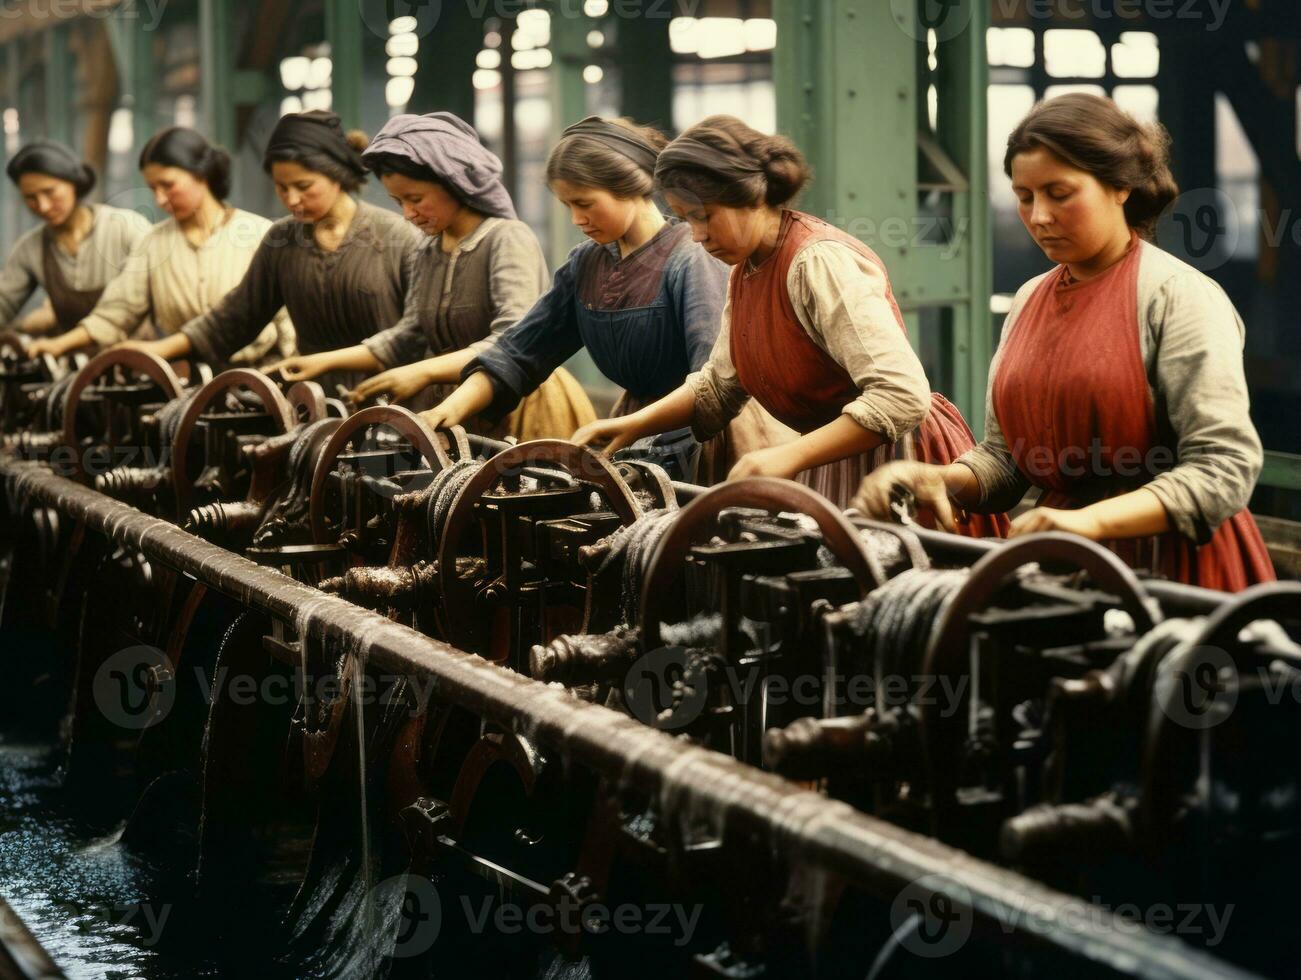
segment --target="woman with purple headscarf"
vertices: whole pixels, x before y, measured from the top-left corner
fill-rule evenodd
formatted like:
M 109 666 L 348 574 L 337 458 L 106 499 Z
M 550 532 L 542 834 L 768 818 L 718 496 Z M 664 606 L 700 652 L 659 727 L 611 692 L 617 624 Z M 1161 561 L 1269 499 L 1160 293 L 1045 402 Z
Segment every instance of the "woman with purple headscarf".
M 547 287 L 547 272 L 542 250 L 532 230 L 517 218 L 510 196 L 501 181 L 502 162 L 481 144 L 473 127 L 449 112 L 396 116 L 378 133 L 362 156 L 367 168 L 377 175 L 408 221 L 428 237 L 411 255 L 403 317 L 393 326 L 351 347 L 288 359 L 278 366 L 286 380 L 305 380 L 330 371 L 357 371 L 373 374 L 350 393 L 355 403 L 386 394 L 395 401 L 441 399 L 471 361 L 527 312 Z M 471 421 L 469 428 L 485 435 L 527 438 L 565 437 L 596 416 L 584 391 L 563 368 L 559 368 L 507 418 L 494 423 Z

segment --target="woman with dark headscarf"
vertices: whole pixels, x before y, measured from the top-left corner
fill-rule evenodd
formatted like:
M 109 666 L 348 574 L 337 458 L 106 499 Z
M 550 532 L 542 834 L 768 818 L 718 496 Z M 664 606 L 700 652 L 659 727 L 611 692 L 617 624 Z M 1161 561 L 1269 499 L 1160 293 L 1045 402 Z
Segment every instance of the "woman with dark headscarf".
M 263 238 L 243 279 L 216 307 L 189 322 L 170 338 L 136 345 L 171 360 L 193 353 L 206 362 L 221 363 L 256 337 L 284 306 L 294 322 L 299 350 L 310 353 L 350 346 L 395 323 L 402 314 L 409 254 L 418 244 L 417 234 L 400 217 L 352 196 L 366 178 L 360 154 L 367 140 L 361 133 L 343 133 L 338 116 L 321 110 L 283 116 L 272 133 L 263 163 L 291 217 L 275 222 Z M 355 383 L 357 376 L 329 377 L 328 383 Z
M 930 387 L 920 361 L 911 346 L 883 264 L 873 251 L 858 239 L 813 216 L 787 207 L 812 175 L 802 155 L 786 137 L 761 134 L 733 116 L 713 116 L 687 130 L 660 155 L 655 177 L 672 209 L 686 221 L 705 250 L 733 266 L 722 330 L 707 364 L 667 397 L 627 418 L 593 424 L 574 436 L 578 442 L 608 442 L 612 449 L 650 433 L 691 423 L 702 436 L 719 430 L 753 398 L 802 435 L 790 444 L 762 448 L 741 459 L 729 476 L 801 477 L 841 507 L 846 505 L 866 471 L 895 456 L 948 462 L 975 443 L 958 410 Z M 976 517 L 961 529 L 974 536 L 1002 531 L 1002 517 Z
M 35 341 L 27 350 L 30 356 L 46 353 L 58 356 L 83 347 L 115 345 L 151 324 L 155 336 L 168 336 L 219 302 L 240 281 L 271 222 L 265 218 L 225 204 L 230 189 L 230 156 L 193 129 L 171 126 L 154 135 L 142 149 L 139 165 L 142 176 L 160 207 L 171 216 L 152 227 L 135 245 L 122 271 L 110 283 L 92 312 L 75 328 L 59 336 Z M 269 353 L 277 359 L 294 347 L 292 325 L 282 309 L 254 342 L 231 356 L 232 364 L 256 363 Z
M 148 220 L 133 211 L 100 204 L 81 203 L 97 181 L 93 169 L 65 146 L 51 141 L 34 141 L 17 152 L 5 168 L 29 210 L 45 223 L 20 237 L 0 274 L 0 327 L 8 326 L 38 287 L 44 289 L 52 305 L 57 332 L 70 331 L 94 307 L 106 285 L 122 269 L 133 246 L 149 230 Z
M 665 219 L 652 197 L 655 161 L 666 140 L 657 131 L 623 121 L 590 117 L 567 128 L 548 159 L 547 178 L 551 191 L 569 208 L 574 224 L 592 240 L 577 246 L 555 275 L 551 288 L 521 320 L 466 366 L 462 386 L 425 416 L 434 425 L 453 424 L 481 413 L 502 416 L 568 358 L 586 346 L 600 371 L 627 390 L 613 409 L 615 415 L 630 411 L 676 388 L 689 373 L 704 364 L 717 334 L 725 293 L 726 267 L 693 245 L 687 225 Z M 750 446 L 789 438 L 790 432 L 757 412 L 704 448 L 700 478 L 706 483 L 725 472 L 727 457 Z M 663 461 L 682 476 L 690 476 L 696 446 L 686 429 L 667 435 L 660 448 Z
M 427 236 L 411 256 L 404 312 L 400 322 L 352 347 L 289 358 L 277 366 L 287 381 L 305 380 L 330 370 L 362 371 L 373 374 L 351 394 L 357 403 L 383 394 L 401 402 L 419 396 L 426 407 L 446 395 L 467 364 L 524 315 L 546 288 L 546 263 L 535 234 L 517 215 L 501 178 L 501 161 L 481 144 L 474 128 L 449 112 L 398 116 L 388 121 L 361 157 L 370 171 L 377 175 L 408 221 Z M 596 416 L 582 387 L 561 367 L 499 424 L 471 425 L 479 434 L 520 438 L 565 437 Z

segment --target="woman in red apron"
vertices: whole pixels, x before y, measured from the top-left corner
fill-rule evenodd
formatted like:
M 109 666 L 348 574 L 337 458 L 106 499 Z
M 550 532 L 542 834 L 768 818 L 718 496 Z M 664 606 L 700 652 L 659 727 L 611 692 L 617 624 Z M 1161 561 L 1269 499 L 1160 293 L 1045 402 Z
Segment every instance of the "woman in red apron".
M 818 218 L 786 207 L 811 176 L 802 155 L 785 137 L 762 135 L 734 117 L 714 116 L 687 131 L 661 153 L 655 176 L 673 210 L 691 224 L 696 242 L 733 267 L 721 331 L 709 362 L 673 393 L 628 417 L 595 423 L 575 433 L 575 442 L 608 442 L 612 451 L 643 435 L 691 423 L 702 439 L 738 413 L 751 396 L 780 421 L 802 434 L 796 441 L 751 451 L 732 468 L 730 478 L 758 475 L 802 478 L 843 507 L 865 473 L 886 460 L 898 457 L 946 464 L 975 443 L 958 410 L 931 388 L 909 340 L 882 261 L 862 242 Z M 980 516 L 963 527 L 974 535 L 1000 533 L 1000 519 Z
M 893 464 L 866 479 L 854 503 L 867 514 L 886 515 L 891 491 L 902 486 L 949 524 L 955 506 L 975 511 L 1010 508 L 1032 485 L 1042 490 L 1036 507 L 1015 519 L 1010 534 L 1060 529 L 1103 542 L 1131 565 L 1174 580 L 1233 592 L 1276 576 L 1247 503 L 1262 465 L 1261 445 L 1251 421 L 1242 361 L 1243 323 L 1225 294 L 1214 281 L 1145 240 L 1160 213 L 1178 194 L 1167 164 L 1167 137 L 1159 127 L 1144 127 L 1102 97 L 1074 93 L 1039 104 L 1010 136 L 1004 165 L 1017 195 L 1021 220 L 1056 268 L 1022 286 L 1009 312 L 991 372 L 985 440 L 950 467 Z

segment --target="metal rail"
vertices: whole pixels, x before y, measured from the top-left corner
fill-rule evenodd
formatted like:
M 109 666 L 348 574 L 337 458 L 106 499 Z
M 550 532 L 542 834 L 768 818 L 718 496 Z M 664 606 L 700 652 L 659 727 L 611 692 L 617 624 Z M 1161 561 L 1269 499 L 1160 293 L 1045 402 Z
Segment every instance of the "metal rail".
M 453 702 L 498 724 L 527 732 L 576 763 L 658 799 L 669 813 L 684 805 L 694 813 L 715 815 L 716 830 L 835 872 L 888 902 L 922 881 L 928 893 L 944 896 L 954 908 L 971 910 L 973 926 L 997 937 L 1012 938 L 1065 952 L 1103 974 L 1187 980 L 1253 977 L 1169 936 L 1143 931 L 1098 907 L 1080 915 L 1082 901 L 928 838 L 892 825 L 772 775 L 644 726 L 631 718 L 500 667 L 229 552 L 31 463 L 0 460 L 0 471 L 11 506 L 39 501 L 132 549 L 297 628 L 306 639 L 344 640 L 380 669 L 432 677 L 438 699 Z
M 63 980 L 65 975 L 11 907 L 0 896 L 0 980 Z

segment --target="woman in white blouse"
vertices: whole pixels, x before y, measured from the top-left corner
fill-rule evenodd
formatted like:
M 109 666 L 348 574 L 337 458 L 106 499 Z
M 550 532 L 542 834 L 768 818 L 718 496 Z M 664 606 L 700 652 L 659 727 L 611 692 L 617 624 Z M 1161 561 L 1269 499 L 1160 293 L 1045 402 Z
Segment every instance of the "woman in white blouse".
M 168 336 L 213 306 L 240 281 L 271 222 L 266 218 L 231 207 L 224 202 L 229 190 L 230 156 L 192 129 L 173 127 L 158 132 L 145 146 L 140 157 L 140 172 L 159 204 L 171 217 L 153 226 L 133 249 L 121 273 L 110 282 L 92 311 L 72 330 L 60 336 L 32 342 L 28 354 L 50 353 L 56 356 L 93 345 L 108 347 L 127 339 L 151 322 L 157 336 Z M 253 342 L 232 356 L 232 363 L 248 364 L 281 359 L 295 352 L 293 327 L 283 309 Z

